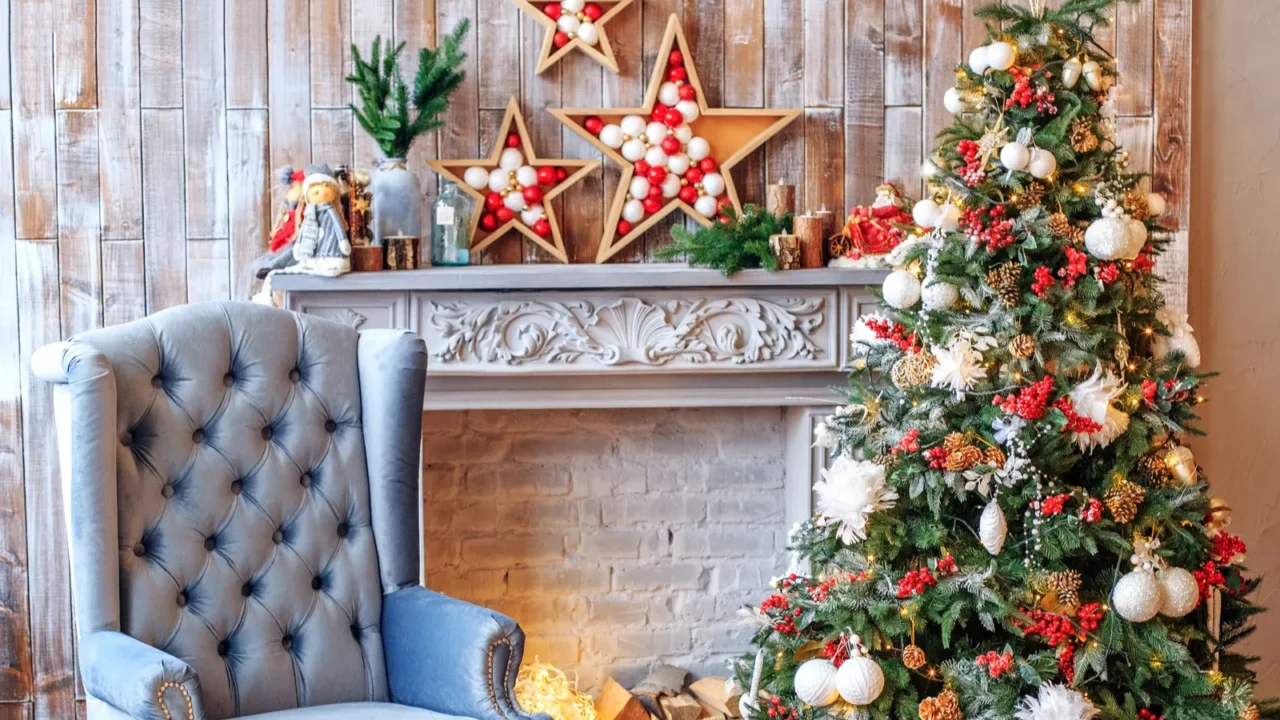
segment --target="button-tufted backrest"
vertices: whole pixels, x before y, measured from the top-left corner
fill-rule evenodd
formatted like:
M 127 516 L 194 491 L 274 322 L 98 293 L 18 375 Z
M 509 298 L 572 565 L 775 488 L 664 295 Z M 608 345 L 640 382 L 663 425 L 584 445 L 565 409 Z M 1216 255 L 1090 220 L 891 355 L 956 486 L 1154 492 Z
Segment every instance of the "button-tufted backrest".
M 99 547 L 73 507 L 73 548 L 79 630 L 118 629 L 187 662 L 197 672 L 208 716 L 219 718 L 332 702 L 387 699 L 380 628 L 382 586 L 371 512 L 370 488 L 362 414 L 357 332 L 336 323 L 243 303 L 208 303 L 169 310 L 128 324 L 73 337 L 67 354 L 106 359 L 100 375 L 115 382 L 94 407 L 114 410 L 114 422 L 94 424 L 89 401 L 72 399 L 73 436 L 84 445 L 108 423 L 116 436 L 98 443 L 113 447 L 118 547 Z M 95 571 L 84 566 L 113 552 L 118 563 L 118 600 L 83 584 Z M 74 487 L 90 475 L 80 468 L 73 475 L 72 505 L 93 496 L 94 489 Z

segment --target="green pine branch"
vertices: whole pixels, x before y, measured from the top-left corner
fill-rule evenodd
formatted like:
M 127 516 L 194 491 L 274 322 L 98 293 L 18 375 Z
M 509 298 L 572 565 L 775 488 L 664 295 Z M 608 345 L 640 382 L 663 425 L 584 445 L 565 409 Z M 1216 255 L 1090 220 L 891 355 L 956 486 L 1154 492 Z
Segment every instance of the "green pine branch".
M 791 233 L 792 219 L 790 214 L 779 217 L 755 206 L 747 205 L 741 218 L 731 213 L 729 224 L 717 223 L 707 227 L 702 227 L 692 234 L 680 226 L 673 227 L 671 233 L 674 243 L 656 250 L 657 259 L 669 261 L 687 257 L 689 264 L 719 269 L 727 278 L 744 269 L 761 268 L 771 271 L 778 270 L 778 260 L 770 245 L 769 239 L 772 235 Z

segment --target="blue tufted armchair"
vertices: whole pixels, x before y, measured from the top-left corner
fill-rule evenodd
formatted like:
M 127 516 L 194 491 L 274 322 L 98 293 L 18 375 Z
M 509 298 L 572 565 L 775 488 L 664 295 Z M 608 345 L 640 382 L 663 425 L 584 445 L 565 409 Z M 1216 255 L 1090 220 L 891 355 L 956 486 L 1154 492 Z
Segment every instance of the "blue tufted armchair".
M 278 720 L 326 718 L 532 720 L 515 705 L 511 690 L 523 652 L 523 634 L 511 618 L 419 587 L 418 476 L 426 359 L 423 341 L 407 331 L 356 331 L 341 324 L 250 304 L 219 302 L 176 308 L 124 325 L 82 334 L 38 351 L 31 364 L 37 375 L 53 384 L 71 539 L 72 571 L 81 668 L 90 718 L 209 719 L 250 716 Z

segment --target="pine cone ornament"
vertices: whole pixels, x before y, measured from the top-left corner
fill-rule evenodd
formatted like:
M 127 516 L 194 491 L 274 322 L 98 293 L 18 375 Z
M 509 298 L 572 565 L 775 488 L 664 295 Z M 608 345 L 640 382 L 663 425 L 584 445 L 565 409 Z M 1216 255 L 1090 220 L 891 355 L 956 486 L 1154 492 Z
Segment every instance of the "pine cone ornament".
M 934 698 L 927 698 L 918 705 L 918 712 L 921 720 L 964 720 L 963 713 L 960 708 L 958 697 L 953 691 L 944 691 Z
M 1011 261 L 1003 264 L 989 271 L 986 277 L 986 283 L 995 291 L 1002 302 L 1008 307 L 1014 307 L 1022 297 L 1019 285 L 1022 269 L 1021 263 Z
M 1086 153 L 1091 152 L 1099 147 L 1099 141 L 1092 128 L 1092 124 L 1088 119 L 1080 118 L 1073 123 L 1071 131 L 1071 141 L 1073 150 L 1078 153 Z
M 1048 227 L 1049 231 L 1055 236 L 1063 238 L 1074 245 L 1081 245 L 1084 241 L 1085 231 L 1081 228 L 1074 226 L 1066 215 L 1061 213 L 1056 213 L 1050 217 Z
M 911 387 L 928 384 L 932 379 L 932 372 L 936 361 L 932 353 L 922 351 L 909 354 L 896 362 L 891 371 L 891 378 L 894 384 L 901 390 L 905 390 Z
M 882 466 L 887 470 L 891 469 L 898 462 L 898 456 L 891 453 L 882 453 L 873 458 L 874 463 Z
M 902 655 L 902 661 L 905 667 L 910 670 L 915 670 L 921 668 L 928 662 L 924 650 L 913 644 L 904 648 Z
M 986 463 L 997 468 L 1002 468 L 1007 461 L 1006 453 L 999 448 L 994 446 L 986 449 L 984 453 Z
M 1172 480 L 1171 473 L 1167 464 L 1164 459 L 1162 450 L 1158 449 L 1144 455 L 1137 464 L 1139 470 L 1148 480 L 1152 486 L 1159 487 L 1168 485 Z
M 1127 480 L 1123 480 L 1107 490 L 1104 496 L 1104 503 L 1112 514 L 1116 522 L 1123 524 L 1132 521 L 1136 515 L 1138 507 L 1145 496 L 1145 490 L 1140 486 Z
M 1014 202 L 1015 206 L 1020 210 L 1023 210 L 1040 205 L 1042 202 L 1045 191 L 1045 186 L 1038 182 L 1031 182 L 1022 193 L 1018 194 Z
M 1081 575 L 1075 570 L 1070 570 L 1046 574 L 1039 584 L 1039 589 L 1043 596 L 1040 603 L 1041 608 L 1049 612 L 1072 614 L 1079 608 L 1080 602 L 1078 592 L 1082 583 Z
M 950 453 L 945 462 L 945 470 L 952 472 L 960 472 L 971 468 L 983 462 L 984 458 L 983 452 L 978 448 L 974 446 L 964 446 Z
M 1144 221 L 1148 219 L 1150 215 L 1150 207 L 1147 194 L 1137 190 L 1133 190 L 1125 194 L 1123 201 L 1123 206 L 1125 210 L 1132 218 L 1140 221 Z
M 947 435 L 944 440 L 942 446 L 947 452 L 954 452 L 965 446 L 966 442 L 966 438 L 964 433 L 954 432 Z
M 1239 712 L 1239 720 L 1260 720 L 1260 710 L 1256 704 L 1251 704 Z
M 1019 334 L 1010 341 L 1009 346 L 1009 350 L 1012 356 L 1019 359 L 1028 359 L 1034 354 L 1035 348 L 1035 342 L 1033 338 L 1026 334 Z

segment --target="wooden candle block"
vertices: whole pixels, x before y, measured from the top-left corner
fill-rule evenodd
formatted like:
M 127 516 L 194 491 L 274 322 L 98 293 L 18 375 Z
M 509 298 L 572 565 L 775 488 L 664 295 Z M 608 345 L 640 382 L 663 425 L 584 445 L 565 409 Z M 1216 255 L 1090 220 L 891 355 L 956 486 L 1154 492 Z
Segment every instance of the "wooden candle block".
M 795 214 L 795 208 L 796 186 L 787 184 L 774 184 L 767 187 L 766 208 L 769 213 L 779 217 L 788 214 Z
M 824 248 L 826 235 L 824 218 L 819 214 L 795 216 L 794 221 L 794 233 L 799 239 L 801 259 L 801 265 L 807 269 L 811 269 L 824 267 Z
M 420 238 L 412 236 L 392 236 L 385 239 L 385 268 L 392 270 L 404 270 L 417 269 L 419 265 Z
M 370 245 L 352 246 L 351 262 L 353 271 L 363 272 L 374 271 L 380 271 L 384 269 L 384 253 L 382 247 Z
M 800 242 L 796 235 L 779 234 L 770 236 L 770 246 L 773 252 L 778 259 L 780 270 L 788 270 L 799 269 L 801 264 Z

